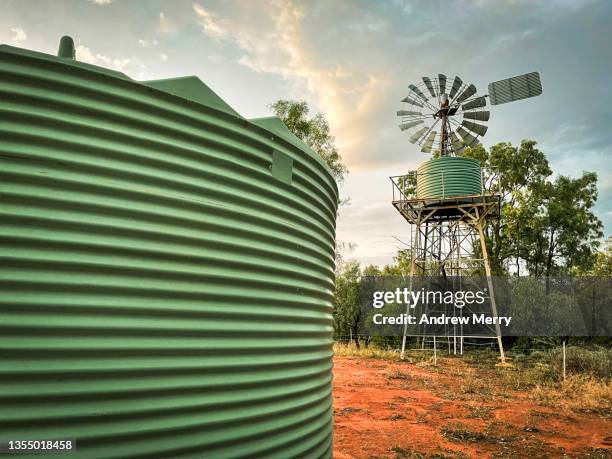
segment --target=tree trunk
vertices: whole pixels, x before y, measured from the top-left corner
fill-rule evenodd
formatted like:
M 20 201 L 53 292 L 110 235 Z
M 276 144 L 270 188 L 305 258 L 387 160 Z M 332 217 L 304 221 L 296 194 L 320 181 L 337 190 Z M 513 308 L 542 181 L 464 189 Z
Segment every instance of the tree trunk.
M 554 237 L 554 230 L 551 230 L 549 238 L 549 244 L 546 265 L 545 278 L 546 276 L 546 295 L 550 294 L 550 274 L 552 269 L 552 265 L 554 253 L 554 243 L 553 245 Z
M 521 276 L 520 275 L 520 259 L 518 255 L 517 254 L 516 258 L 517 277 Z

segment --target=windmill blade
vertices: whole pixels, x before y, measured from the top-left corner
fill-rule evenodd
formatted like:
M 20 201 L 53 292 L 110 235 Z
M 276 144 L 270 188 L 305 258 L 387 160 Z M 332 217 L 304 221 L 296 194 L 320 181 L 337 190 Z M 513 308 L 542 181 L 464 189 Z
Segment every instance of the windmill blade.
M 538 72 L 532 72 L 527 74 L 517 76 L 491 83 L 488 85 L 488 89 L 492 105 L 498 105 L 514 101 L 537 96 L 542 94 L 542 87 L 539 74 Z
M 476 137 L 473 136 L 460 126 L 457 129 L 457 133 L 460 135 L 464 142 L 466 147 L 471 146 L 475 146 L 479 143 Z
M 422 112 L 412 111 L 404 110 L 400 110 L 398 111 L 397 112 L 397 116 L 423 116 Z
M 488 111 L 477 111 L 473 112 L 465 112 L 463 115 L 464 118 L 467 118 L 479 121 L 488 121 L 490 116 L 490 112 Z
M 437 134 L 437 132 L 436 131 L 432 131 L 428 136 L 421 149 L 421 152 L 430 153 L 432 149 L 435 138 Z
M 467 99 L 475 94 L 476 94 L 477 90 L 475 86 L 476 85 L 470 84 L 458 97 L 455 102 L 459 104 L 460 104 Z
M 421 103 L 413 99 L 408 96 L 406 96 L 402 101 L 422 108 L 425 107 Z
M 428 100 L 426 96 L 420 91 L 420 89 L 413 84 L 412 83 L 409 87 L 414 93 L 424 101 L 426 101 Z
M 424 127 L 420 129 L 419 130 L 409 137 L 409 141 L 414 144 L 428 131 L 428 127 Z
M 445 93 L 446 85 L 446 76 L 442 74 L 439 74 L 438 77 L 438 81 L 439 89 L 440 93 Z
M 461 124 L 468 130 L 481 136 L 483 136 L 486 134 L 488 127 L 483 125 L 478 124 L 470 121 L 464 120 L 463 120 Z
M 421 120 L 416 120 L 418 121 L 413 121 L 400 124 L 399 127 L 402 131 L 406 130 L 423 123 L 423 121 Z
M 455 76 L 455 78 L 453 82 L 449 96 L 449 99 L 453 99 L 455 95 L 458 91 L 463 83 L 460 77 L 459 76 Z
M 486 105 L 486 97 L 482 96 L 478 97 L 471 101 L 467 103 L 462 105 L 461 107 L 463 111 L 470 110 L 477 108 L 485 107 Z
M 455 153 L 459 153 L 464 150 L 465 147 L 464 147 L 462 142 L 460 141 L 458 137 L 454 131 L 451 131 L 450 135 L 451 137 L 451 143 L 453 150 Z
M 433 98 L 437 97 L 433 86 L 430 78 L 428 77 L 422 77 L 422 79 Z

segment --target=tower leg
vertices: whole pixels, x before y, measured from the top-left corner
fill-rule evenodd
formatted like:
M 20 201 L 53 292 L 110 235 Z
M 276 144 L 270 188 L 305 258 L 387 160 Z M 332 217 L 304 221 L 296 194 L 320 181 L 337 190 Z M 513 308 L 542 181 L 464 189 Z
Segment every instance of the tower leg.
M 479 218 L 476 224 L 479 236 L 483 258 L 489 293 L 491 308 L 493 315 L 497 318 L 497 311 L 493 286 L 491 269 L 486 244 L 484 230 L 484 219 Z M 506 359 L 503 347 L 500 324 L 496 321 L 495 326 L 501 361 L 501 365 L 506 365 Z
M 418 234 L 420 230 L 420 224 L 417 220 L 412 237 L 411 257 L 410 280 L 409 285 L 409 289 L 412 290 L 413 278 L 415 270 L 415 266 L 416 258 L 418 255 L 418 247 L 417 247 L 419 238 Z M 400 355 L 400 359 L 404 361 L 405 355 L 405 351 L 407 335 L 407 324 L 404 324 L 401 352 Z M 409 305 L 407 303 L 406 308 L 406 314 L 410 313 L 409 309 Z

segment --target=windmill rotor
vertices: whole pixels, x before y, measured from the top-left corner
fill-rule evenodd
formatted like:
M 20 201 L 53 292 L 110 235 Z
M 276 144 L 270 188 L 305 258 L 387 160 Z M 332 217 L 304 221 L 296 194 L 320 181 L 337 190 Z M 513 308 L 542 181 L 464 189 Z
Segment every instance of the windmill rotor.
M 402 100 L 404 108 L 396 112 L 400 120 L 399 129 L 408 132 L 408 141 L 419 146 L 424 153 L 432 153 L 437 156 L 444 156 L 462 153 L 465 148 L 477 146 L 488 129 L 487 123 L 490 118 L 487 99 L 491 105 L 498 105 L 539 95 L 543 92 L 538 72 L 533 72 L 488 84 L 489 94 L 479 95 L 475 85 L 464 81 L 458 76 L 448 77 L 442 73 L 432 77 L 424 76 L 419 82 L 408 85 L 408 92 Z

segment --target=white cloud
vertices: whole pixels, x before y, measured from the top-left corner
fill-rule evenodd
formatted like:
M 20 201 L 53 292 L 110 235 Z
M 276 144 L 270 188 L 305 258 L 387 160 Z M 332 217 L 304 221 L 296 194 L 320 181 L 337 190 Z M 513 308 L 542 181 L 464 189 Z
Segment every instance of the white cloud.
M 199 4 L 193 4 L 193 9 L 197 16 L 203 32 L 208 36 L 215 39 L 222 39 L 227 38 L 229 34 L 226 29 L 222 26 L 212 14 Z
M 159 43 L 157 39 L 155 38 L 151 38 L 153 39 L 138 39 L 138 41 L 139 45 L 143 48 L 147 48 L 150 46 L 157 46 Z
M 161 53 L 160 56 L 160 57 L 162 61 L 166 61 L 168 58 L 168 57 L 165 53 Z
M 98 5 L 106 5 L 110 4 L 115 0 L 89 0 L 90 2 L 95 4 Z
M 18 44 L 26 40 L 27 39 L 27 35 L 23 28 L 19 27 L 14 27 L 9 30 L 15 35 L 13 35 L 12 40 L 13 43 Z
M 160 33 L 165 34 L 170 34 L 176 32 L 176 26 L 173 21 L 168 18 L 164 12 L 160 12 L 158 16 L 158 26 L 157 28 Z
M 131 62 L 131 60 L 127 58 L 119 59 L 113 59 L 103 54 L 95 53 L 88 47 L 81 45 L 77 45 L 76 50 L 76 56 L 78 60 L 91 64 L 105 67 L 124 72 L 127 67 Z

